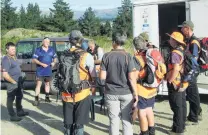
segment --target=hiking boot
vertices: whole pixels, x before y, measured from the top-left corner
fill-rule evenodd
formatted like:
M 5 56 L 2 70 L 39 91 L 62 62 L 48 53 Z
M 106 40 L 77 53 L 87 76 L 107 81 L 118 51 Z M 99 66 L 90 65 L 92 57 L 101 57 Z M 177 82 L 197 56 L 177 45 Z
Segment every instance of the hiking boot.
M 64 134 L 65 135 L 71 135 L 71 133 L 70 129 L 65 129 Z
M 184 129 L 184 133 L 187 132 L 186 126 Z M 173 129 L 173 125 L 169 128 Z
M 186 126 L 194 125 L 198 125 L 198 122 L 193 122 L 189 120 L 187 120 L 185 124 L 186 124 Z
M 49 97 L 47 97 L 45 98 L 45 102 L 46 102 L 50 103 L 51 101 Z
M 168 135 L 184 135 L 184 133 L 176 133 L 171 130 L 172 131 L 168 131 Z
M 33 106 L 38 106 L 40 102 L 39 101 L 39 96 L 35 96 L 35 101 L 33 102 Z
M 46 102 L 50 103 L 51 101 L 49 97 L 49 93 L 46 93 L 45 99 L 45 103 Z
M 22 120 L 22 118 L 16 115 L 12 116 L 10 116 L 10 121 L 18 122 Z
M 155 127 L 148 127 L 149 133 L 149 135 L 155 135 Z
M 25 112 L 22 108 L 22 110 L 17 112 L 17 116 L 21 117 L 26 116 L 30 115 L 29 114 L 29 112 Z
M 81 129 L 75 129 L 74 134 L 77 135 L 84 135 L 84 128 L 79 128 Z
M 149 135 L 149 131 L 143 131 L 145 132 L 141 131 L 142 132 L 138 135 Z

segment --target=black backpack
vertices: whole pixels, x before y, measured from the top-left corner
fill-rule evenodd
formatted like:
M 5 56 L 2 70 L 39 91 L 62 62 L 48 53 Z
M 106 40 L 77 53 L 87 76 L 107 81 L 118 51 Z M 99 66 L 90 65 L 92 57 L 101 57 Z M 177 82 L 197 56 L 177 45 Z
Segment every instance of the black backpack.
M 190 51 L 186 50 L 183 50 L 180 48 L 175 49 L 179 51 L 183 54 L 184 58 L 184 62 L 183 60 L 184 69 L 182 74 L 181 72 L 182 76 L 182 80 L 185 81 L 189 82 L 192 81 L 193 77 L 194 76 L 198 75 L 200 70 L 199 65 L 197 62 L 197 61 L 193 55 L 192 55 Z
M 200 42 L 201 50 L 199 54 L 199 57 L 198 62 L 200 66 L 200 71 L 203 72 L 208 71 L 208 37 L 203 38 Z
M 87 52 L 84 52 L 86 51 L 79 49 L 75 49 L 77 50 L 71 51 L 67 50 L 62 53 L 59 58 L 59 64 L 57 73 L 58 75 L 58 87 L 62 92 L 66 92 L 72 95 L 72 96 L 84 89 L 91 87 L 88 80 L 81 81 L 80 78 L 79 67 L 80 69 L 80 56 Z

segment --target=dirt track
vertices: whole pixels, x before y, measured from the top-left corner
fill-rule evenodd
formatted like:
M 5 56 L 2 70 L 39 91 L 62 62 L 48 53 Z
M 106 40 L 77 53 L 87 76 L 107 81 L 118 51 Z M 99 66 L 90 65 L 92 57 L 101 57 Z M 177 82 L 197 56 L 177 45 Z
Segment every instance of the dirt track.
M 21 135 L 62 135 L 63 133 L 62 111 L 61 100 L 57 104 L 55 101 L 55 96 L 52 97 L 53 102 L 50 104 L 46 104 L 43 100 L 39 107 L 35 107 L 31 104 L 34 99 L 33 94 L 35 93 L 32 91 L 26 91 L 24 96 L 23 105 L 26 110 L 30 112 L 30 116 L 26 117 L 21 122 L 15 123 L 10 122 L 5 105 L 6 105 L 6 91 L 1 89 L 1 135 L 15 135 L 13 134 Z M 156 103 L 154 111 L 155 111 L 156 127 L 156 135 L 166 135 L 168 130 L 170 130 L 170 126 L 172 125 L 172 113 L 170 109 L 168 101 L 164 99 L 164 101 Z M 109 122 L 108 117 L 99 111 L 99 106 L 96 109 L 96 118 L 94 122 L 90 122 L 90 124 L 85 127 L 85 135 L 108 135 L 108 124 Z M 208 99 L 206 95 L 206 101 L 202 101 L 201 105 L 203 109 L 203 120 L 196 126 L 191 126 L 187 127 L 187 131 L 184 135 L 208 135 Z M 138 120 L 134 126 L 134 133 L 138 135 L 139 131 Z M 41 95 L 42 100 L 44 99 L 44 95 Z

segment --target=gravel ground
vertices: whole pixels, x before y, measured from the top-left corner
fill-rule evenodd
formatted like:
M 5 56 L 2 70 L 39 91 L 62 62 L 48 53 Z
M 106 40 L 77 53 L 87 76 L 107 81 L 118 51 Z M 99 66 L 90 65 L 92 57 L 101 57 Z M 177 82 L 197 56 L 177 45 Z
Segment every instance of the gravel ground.
M 26 117 L 20 122 L 16 123 L 10 122 L 7 112 L 6 105 L 6 91 L 1 89 L 1 135 L 15 135 L 13 134 L 21 135 L 63 135 L 63 127 L 62 110 L 61 101 L 55 102 L 55 96 L 52 96 L 52 100 L 53 102 L 49 104 L 44 102 L 44 94 L 41 95 L 42 101 L 39 107 L 35 107 L 31 104 L 34 99 L 34 95 L 33 97 L 34 92 L 29 90 L 25 92 L 23 103 L 25 110 L 29 111 L 30 115 Z M 154 112 L 155 110 L 156 135 L 166 135 L 169 130 L 172 123 L 172 112 L 170 109 L 168 101 L 166 98 L 164 100 L 156 102 Z M 100 111 L 98 105 L 96 108 L 96 117 L 94 122 L 90 122 L 85 128 L 85 135 L 108 135 L 108 125 L 109 121 L 107 116 L 101 111 Z M 208 95 L 203 96 L 201 105 L 203 109 L 203 120 L 199 122 L 199 125 L 195 126 L 191 126 L 187 127 L 187 131 L 184 135 L 208 135 L 208 108 L 207 110 L 208 102 Z M 139 123 L 137 120 L 134 126 L 134 131 L 135 135 L 137 135 L 140 131 L 138 124 Z

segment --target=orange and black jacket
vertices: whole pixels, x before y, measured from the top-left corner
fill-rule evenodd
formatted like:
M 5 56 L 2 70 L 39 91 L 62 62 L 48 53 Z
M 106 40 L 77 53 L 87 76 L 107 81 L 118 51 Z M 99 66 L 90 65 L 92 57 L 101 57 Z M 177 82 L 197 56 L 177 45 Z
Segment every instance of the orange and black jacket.
M 90 88 L 86 88 L 88 89 L 84 89 L 80 91 L 81 92 L 75 94 L 73 98 L 72 95 L 65 92 L 62 92 L 62 97 L 63 101 L 68 102 L 78 102 L 84 99 L 88 96 L 90 95 Z M 79 68 L 80 78 L 81 81 L 85 80 L 89 80 L 89 82 L 91 78 L 89 72 L 85 67 L 86 59 L 88 54 L 87 52 L 83 54 L 82 54 L 80 58 L 80 64 Z M 76 50 L 76 48 L 71 48 L 70 51 L 72 51 Z

